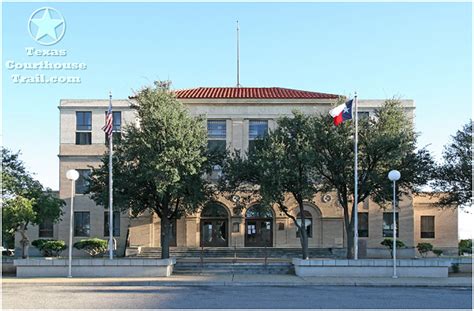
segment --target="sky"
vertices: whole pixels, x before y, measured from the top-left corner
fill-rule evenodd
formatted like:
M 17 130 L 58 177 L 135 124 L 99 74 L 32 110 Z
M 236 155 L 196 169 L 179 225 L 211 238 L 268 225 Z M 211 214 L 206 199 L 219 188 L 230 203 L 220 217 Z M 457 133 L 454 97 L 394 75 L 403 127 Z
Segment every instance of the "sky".
M 451 137 L 472 116 L 471 99 L 472 72 L 471 3 L 466 3 L 3 3 L 2 103 L 3 146 L 15 151 L 21 150 L 26 165 L 45 186 L 58 189 L 59 114 L 58 107 L 61 98 L 107 98 L 109 89 L 115 98 L 126 98 L 142 86 L 151 84 L 155 80 L 171 79 L 175 88 L 190 88 L 202 86 L 236 86 L 236 19 L 240 24 L 240 83 L 244 86 L 275 86 L 348 95 L 357 91 L 360 99 L 382 99 L 394 97 L 414 100 L 416 105 L 416 129 L 419 133 L 419 147 L 427 146 L 439 161 L 444 147 Z M 56 30 L 65 32 L 60 41 L 50 46 L 40 45 L 34 40 L 35 30 L 29 19 L 41 18 L 40 14 L 32 15 L 38 8 L 49 7 L 57 10 L 50 13 L 53 19 L 63 18 L 66 24 Z M 42 62 L 58 63 L 84 63 L 86 70 L 31 70 L 9 69 L 14 64 Z M 13 76 L 34 76 L 38 74 L 80 77 L 80 83 L 15 83 Z M 28 56 L 27 48 L 39 50 L 66 50 L 66 56 Z

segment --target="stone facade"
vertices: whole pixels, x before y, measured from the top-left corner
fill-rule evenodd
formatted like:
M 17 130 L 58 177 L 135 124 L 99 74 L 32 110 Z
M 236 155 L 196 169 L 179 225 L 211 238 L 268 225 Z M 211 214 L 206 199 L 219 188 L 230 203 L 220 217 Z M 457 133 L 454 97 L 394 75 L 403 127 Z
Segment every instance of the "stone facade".
M 68 203 L 62 221 L 54 226 L 52 238 L 68 241 L 71 182 L 65 178 L 68 169 L 86 169 L 100 165 L 100 159 L 106 150 L 105 137 L 102 129 L 109 100 L 71 100 L 61 100 L 59 108 L 60 112 L 59 179 L 59 196 Z M 226 128 L 226 147 L 246 151 L 249 145 L 249 124 L 251 120 L 268 120 L 268 130 L 276 128 L 276 120 L 282 116 L 290 116 L 295 109 L 308 114 L 327 113 L 336 101 L 332 98 L 180 98 L 193 115 L 203 115 L 209 120 L 225 120 Z M 436 215 L 436 237 L 431 241 L 437 246 L 452 250 L 457 247 L 457 213 L 451 213 L 427 207 L 425 202 L 407 195 L 400 201 L 399 224 L 400 239 L 407 245 L 407 249 L 400 252 L 401 257 L 414 257 L 416 243 L 420 242 L 418 217 L 424 213 Z M 312 232 L 309 242 L 310 248 L 326 248 L 343 249 L 346 242 L 342 209 L 338 206 L 333 193 L 318 195 L 306 205 L 306 210 L 311 214 Z M 115 237 L 118 245 L 117 254 L 124 255 L 127 244 L 131 247 L 160 247 L 160 222 L 156 215 L 146 213 L 136 218 L 130 218 L 126 212 L 120 216 L 120 236 Z M 387 257 L 390 253 L 379 244 L 383 239 L 383 208 L 368 200 L 360 203 L 359 212 L 368 212 L 368 237 L 360 237 L 360 257 Z M 250 206 L 240 212 L 234 210 L 234 203 L 222 197 L 215 201 L 226 211 L 226 244 L 222 247 L 246 247 L 246 233 L 252 230 L 245 216 Z M 295 224 L 277 209 L 273 208 L 267 225 L 271 235 L 269 247 L 296 248 L 300 247 Z M 200 212 L 178 219 L 176 225 L 176 248 L 199 248 L 202 244 L 203 234 L 202 229 L 211 226 L 202 223 Z M 107 238 L 104 234 L 104 208 L 96 205 L 86 194 L 75 194 L 75 212 L 79 211 L 90 212 L 90 237 Z M 88 111 L 92 113 L 91 122 L 91 144 L 83 145 L 76 144 L 76 111 Z M 114 111 L 121 111 L 121 125 L 136 122 L 134 113 L 130 108 L 130 100 L 113 100 Z M 383 104 L 383 100 L 359 100 L 359 112 L 373 113 L 375 109 Z M 403 100 L 402 104 L 408 116 L 413 119 L 415 107 L 413 100 Z M 29 234 L 31 240 L 38 238 L 38 227 L 31 227 Z M 74 256 L 83 254 L 74 249 Z M 86 237 L 73 237 L 77 241 Z M 31 247 L 31 253 L 35 255 L 35 249 Z M 291 212 L 296 216 L 296 208 Z M 384 211 L 390 212 L 390 207 Z

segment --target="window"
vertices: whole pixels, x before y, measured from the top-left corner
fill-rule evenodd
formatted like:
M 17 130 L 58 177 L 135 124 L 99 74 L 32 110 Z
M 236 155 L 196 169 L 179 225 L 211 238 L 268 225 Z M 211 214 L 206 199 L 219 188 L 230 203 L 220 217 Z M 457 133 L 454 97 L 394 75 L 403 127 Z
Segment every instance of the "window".
M 121 111 L 114 111 L 112 112 L 113 120 L 113 134 L 112 132 L 113 138 L 113 142 L 117 142 L 121 140 L 122 137 L 121 132 Z M 107 145 L 109 143 L 107 134 L 105 134 L 105 141 Z M 108 112 L 105 112 L 105 117 L 107 113 Z
M 39 232 L 38 236 L 41 238 L 52 238 L 53 236 L 53 222 L 50 220 L 44 220 L 43 222 L 39 224 Z
M 92 119 L 91 121 L 92 113 L 89 111 L 85 112 L 79 111 L 77 112 L 76 113 L 76 130 L 79 131 L 91 131 L 92 129 Z
M 90 235 L 90 212 L 74 212 L 74 236 L 79 237 L 89 237 Z
M 207 123 L 208 148 L 210 151 L 223 152 L 226 150 L 226 120 L 208 120 Z
M 420 221 L 421 227 L 421 238 L 435 238 L 435 217 L 433 216 L 421 216 L 421 223 Z
M 307 236 L 308 238 L 312 238 L 313 227 L 312 224 L 312 217 L 311 213 L 305 210 L 304 212 L 305 220 L 305 224 Z M 298 225 L 301 225 L 301 215 L 299 212 L 297 216 L 297 221 Z M 296 237 L 300 237 L 299 230 L 297 227 Z
M 120 236 L 120 212 L 118 211 L 114 211 L 113 214 L 113 236 Z M 109 213 L 110 212 L 106 211 L 104 213 L 104 236 L 109 236 Z
M 268 120 L 249 120 L 249 150 L 251 150 L 256 147 L 255 146 L 255 140 L 263 138 L 268 132 Z
M 79 111 L 77 112 L 76 113 L 76 144 L 81 145 L 87 145 L 91 144 L 92 117 L 92 113 L 89 111 L 83 112 L 85 111 Z
M 367 212 L 359 212 L 358 215 L 358 236 L 361 237 L 368 237 L 369 231 L 369 213 Z
M 383 215 L 383 237 L 393 237 L 393 213 L 391 212 L 384 212 Z M 395 213 L 396 221 L 397 237 L 399 237 L 399 216 L 398 212 Z
M 208 120 L 207 122 L 208 138 L 213 139 L 226 139 L 226 121 L 224 120 Z
M 91 170 L 89 169 L 77 169 L 78 173 L 79 173 L 79 177 L 76 181 L 75 188 L 75 194 L 85 194 L 88 189 L 89 185 L 89 178 L 91 174 Z
M 358 118 L 359 120 L 364 119 L 368 119 L 370 115 L 370 113 L 366 111 L 359 111 L 358 114 Z

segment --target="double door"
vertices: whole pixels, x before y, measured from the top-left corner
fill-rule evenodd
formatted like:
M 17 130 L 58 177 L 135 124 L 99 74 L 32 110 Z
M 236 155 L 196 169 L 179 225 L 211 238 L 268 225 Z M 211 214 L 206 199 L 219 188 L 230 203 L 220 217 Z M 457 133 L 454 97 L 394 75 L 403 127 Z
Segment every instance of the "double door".
M 245 246 L 250 247 L 272 247 L 273 245 L 272 241 L 273 235 L 273 223 L 272 219 L 247 219 L 245 229 Z
M 200 228 L 201 230 L 201 237 L 200 241 L 202 246 L 207 247 L 224 247 L 228 246 L 228 221 L 225 219 L 202 219 Z

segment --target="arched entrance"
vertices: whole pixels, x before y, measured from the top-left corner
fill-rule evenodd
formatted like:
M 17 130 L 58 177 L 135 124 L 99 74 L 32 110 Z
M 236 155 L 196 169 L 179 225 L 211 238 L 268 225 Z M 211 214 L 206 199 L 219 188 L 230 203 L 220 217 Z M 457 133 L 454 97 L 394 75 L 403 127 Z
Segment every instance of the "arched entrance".
M 258 204 L 252 206 L 246 211 L 245 220 L 245 247 L 273 247 L 273 215 L 272 211 L 270 207 L 266 207 Z
M 204 247 L 224 247 L 228 246 L 228 220 L 229 216 L 227 211 L 225 207 L 220 204 L 216 203 L 208 203 L 203 209 L 201 213 L 200 228 L 201 233 L 200 236 L 200 245 Z

